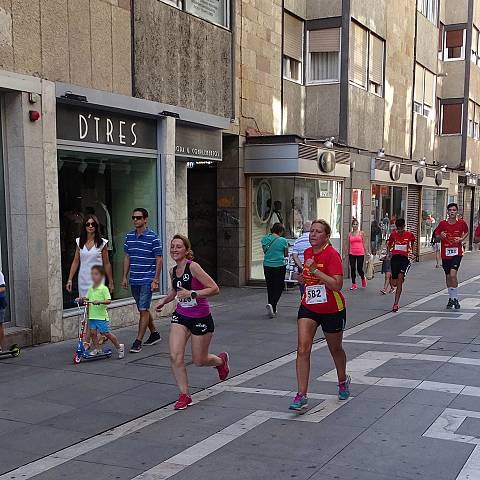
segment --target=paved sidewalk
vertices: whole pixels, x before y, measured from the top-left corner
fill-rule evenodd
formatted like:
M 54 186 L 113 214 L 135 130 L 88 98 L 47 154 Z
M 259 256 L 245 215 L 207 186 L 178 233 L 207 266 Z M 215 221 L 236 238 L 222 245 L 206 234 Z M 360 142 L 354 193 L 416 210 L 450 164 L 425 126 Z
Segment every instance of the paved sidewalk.
M 429 262 L 414 265 L 407 282 L 401 310 L 396 314 L 389 312 L 393 298 L 378 295 L 383 280 L 379 274 L 364 291 L 348 292 L 349 281 L 345 282 L 349 320 L 346 342 L 353 398 L 344 404 L 336 400 L 336 388 L 332 362 L 321 338 L 314 346 L 309 413 L 299 416 L 286 411 L 295 383 L 296 310 L 298 306 L 297 290 L 287 291 L 281 300 L 279 318 L 272 320 L 265 316 L 265 289 L 224 289 L 213 306 L 217 328 L 212 351 L 227 348 L 234 362 L 231 379 L 218 385 L 215 370 L 188 366 L 191 387 L 197 404 L 183 412 L 173 412 L 171 405 L 178 393 L 169 369 L 167 340 L 168 324 L 162 321 L 163 342 L 122 360 L 102 360 L 73 366 L 74 341 L 26 349 L 18 359 L 0 359 L 0 480 L 80 478 L 158 480 L 172 477 L 176 479 L 285 479 L 398 480 L 403 479 L 480 480 L 480 349 L 480 255 L 468 253 L 461 267 L 462 311 L 446 312 L 443 274 Z M 134 335 L 132 328 L 118 331 L 121 340 L 129 345 Z

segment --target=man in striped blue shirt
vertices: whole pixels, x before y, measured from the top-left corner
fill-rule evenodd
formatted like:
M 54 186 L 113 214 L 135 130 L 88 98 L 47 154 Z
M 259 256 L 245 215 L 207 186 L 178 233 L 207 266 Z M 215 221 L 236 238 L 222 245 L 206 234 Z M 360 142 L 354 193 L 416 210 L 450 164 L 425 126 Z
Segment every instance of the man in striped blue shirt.
M 143 208 L 135 208 L 132 215 L 133 222 L 135 229 L 129 232 L 126 237 L 124 247 L 124 258 L 122 287 L 127 289 L 130 282 L 131 291 L 140 314 L 138 334 L 129 352 L 136 353 L 141 352 L 143 338 L 148 327 L 151 333 L 144 345 L 154 345 L 161 340 L 160 335 L 155 327 L 150 310 L 152 295 L 153 291 L 158 290 L 163 258 L 161 242 L 155 232 L 147 228 L 148 214 L 147 210 Z

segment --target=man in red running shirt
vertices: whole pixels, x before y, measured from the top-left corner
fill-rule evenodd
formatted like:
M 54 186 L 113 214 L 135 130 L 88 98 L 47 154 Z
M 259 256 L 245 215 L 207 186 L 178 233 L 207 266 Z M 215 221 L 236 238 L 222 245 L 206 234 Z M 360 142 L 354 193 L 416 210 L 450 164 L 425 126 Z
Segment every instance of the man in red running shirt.
M 468 227 L 463 219 L 457 219 L 458 207 L 457 203 L 450 203 L 447 207 L 447 220 L 442 220 L 434 231 L 434 235 L 437 239 L 437 241 L 441 241 L 441 252 L 442 264 L 446 277 L 446 285 L 448 289 L 449 299 L 446 309 L 460 309 L 460 304 L 458 300 L 458 271 L 463 255 L 463 249 L 462 244 L 468 234 Z
M 402 218 L 398 218 L 395 223 L 396 229 L 391 233 L 387 242 L 387 246 L 391 257 L 391 269 L 392 273 L 391 278 L 391 286 L 396 288 L 394 304 L 392 310 L 394 312 L 398 311 L 399 307 L 399 302 L 403 287 L 404 279 L 410 265 L 409 255 L 412 254 L 415 241 L 415 236 L 410 232 L 405 230 L 405 220 Z

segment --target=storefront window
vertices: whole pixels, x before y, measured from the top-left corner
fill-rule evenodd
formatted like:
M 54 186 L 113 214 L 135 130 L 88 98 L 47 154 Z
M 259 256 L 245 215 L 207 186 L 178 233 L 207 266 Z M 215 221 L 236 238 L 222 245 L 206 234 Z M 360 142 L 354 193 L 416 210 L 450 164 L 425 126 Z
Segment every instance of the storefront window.
M 371 231 L 371 251 L 377 261 L 385 245 L 388 238 L 391 232 L 395 227 L 395 222 L 397 218 L 405 218 L 407 190 L 407 187 L 376 184 L 372 184 L 372 192 Z
M 362 223 L 362 190 L 360 189 L 352 189 L 352 219 L 354 218 L 358 221 L 361 226 Z
M 430 244 L 433 231 L 439 223 L 445 216 L 446 204 L 446 190 L 424 188 L 422 191 L 422 203 L 421 226 L 420 251 L 427 251 L 432 249 Z
M 134 207 L 145 207 L 149 213 L 149 228 L 158 233 L 157 182 L 156 159 L 120 156 L 86 154 L 78 152 L 59 152 L 58 162 L 59 194 L 62 264 L 62 278 L 65 285 L 76 248 L 75 240 L 79 235 L 85 216 L 92 213 L 98 217 L 102 237 L 108 240 L 108 252 L 113 271 L 115 289 L 112 298 L 118 299 L 130 296 L 130 292 L 121 288 L 123 261 L 123 248 L 125 235 L 132 227 L 131 214 Z M 78 294 L 77 285 L 77 276 L 75 276 L 72 294 L 64 292 L 64 308 L 74 307 L 73 301 Z
M 274 223 L 279 222 L 284 223 L 286 230 L 286 236 L 292 244 L 302 233 L 303 225 L 306 220 L 325 219 L 330 223 L 332 229 L 331 242 L 336 249 L 340 251 L 341 243 L 342 183 L 334 180 L 322 180 L 297 177 L 253 177 L 251 185 L 252 190 L 250 252 L 250 279 L 255 280 L 263 279 L 263 253 L 261 247 L 261 239 L 270 229 Z

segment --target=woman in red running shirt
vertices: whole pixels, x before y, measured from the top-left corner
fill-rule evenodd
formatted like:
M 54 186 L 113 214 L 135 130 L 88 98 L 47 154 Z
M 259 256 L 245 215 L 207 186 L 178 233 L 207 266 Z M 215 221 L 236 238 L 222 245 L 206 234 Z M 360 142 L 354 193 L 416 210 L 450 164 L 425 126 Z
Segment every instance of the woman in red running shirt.
M 289 408 L 293 410 L 300 410 L 307 407 L 307 396 L 310 368 L 310 358 L 314 337 L 319 326 L 321 326 L 337 371 L 339 391 L 338 396 L 340 400 L 346 400 L 349 396 L 350 377 L 346 373 L 346 355 L 342 346 L 343 333 L 346 322 L 346 311 L 345 300 L 341 292 L 343 284 L 343 267 L 341 258 L 339 254 L 330 243 L 331 227 L 325 220 L 317 220 L 312 223 L 309 237 L 311 248 L 306 249 L 304 253 L 304 260 L 303 279 L 305 288 L 298 314 L 298 342 L 296 366 L 298 387 L 298 391 Z
M 409 256 L 413 252 L 413 248 L 415 241 L 415 236 L 410 232 L 405 230 L 405 220 L 402 218 L 398 218 L 395 223 L 396 229 L 391 234 L 387 242 L 387 246 L 391 257 L 391 269 L 392 273 L 391 278 L 391 286 L 396 288 L 394 304 L 392 310 L 393 312 L 397 312 L 399 308 L 399 302 L 403 287 L 404 280 L 410 264 Z

